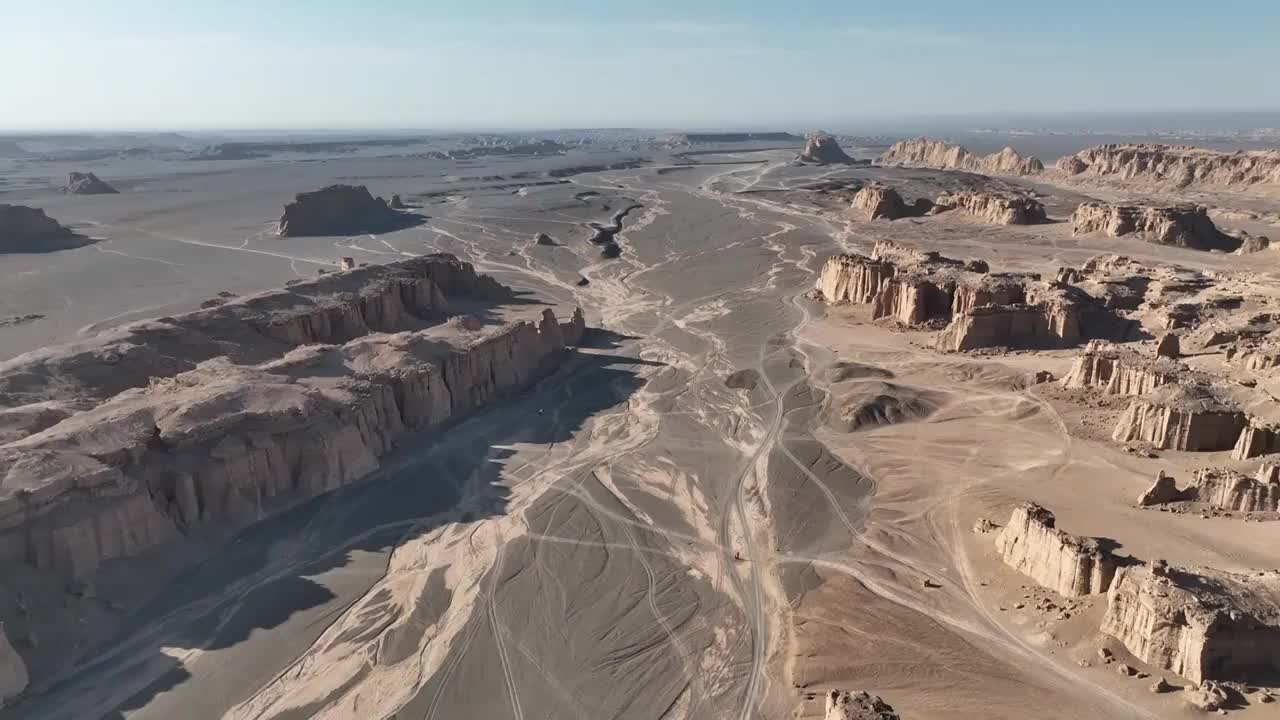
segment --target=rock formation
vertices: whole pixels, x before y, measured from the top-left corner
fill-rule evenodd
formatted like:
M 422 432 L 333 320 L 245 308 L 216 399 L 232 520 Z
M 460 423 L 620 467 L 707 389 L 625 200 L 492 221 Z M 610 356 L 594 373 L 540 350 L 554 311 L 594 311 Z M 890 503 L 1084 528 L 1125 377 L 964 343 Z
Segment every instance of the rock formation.
M 1033 579 L 1038 583 L 1065 596 L 1078 596 L 1106 592 L 1117 569 L 1116 558 L 1103 548 L 1096 539 L 1072 535 L 1056 528 L 1054 514 L 1041 506 L 1026 501 L 1014 508 L 1009 523 L 995 536 L 996 548 L 1006 564 Z
M 1247 370 L 1264 371 L 1280 366 L 1280 343 L 1274 338 L 1237 340 L 1225 349 L 1225 358 L 1227 363 Z
M 1164 333 L 1159 338 L 1156 349 L 1156 355 L 1160 357 L 1174 359 L 1179 358 L 1181 354 L 1179 336 L 1173 333 Z
M 1039 201 L 1027 196 L 1017 196 L 991 192 L 959 191 L 961 192 L 945 192 L 938 196 L 933 205 L 932 214 L 937 214 L 951 210 L 958 210 L 989 224 L 1008 225 L 1019 225 L 1040 224 L 1048 222 L 1043 205 Z
M 1187 488 L 1179 489 L 1173 479 L 1161 473 L 1153 486 L 1139 498 L 1139 505 L 1145 506 L 1158 505 L 1176 502 L 1200 502 L 1217 509 L 1244 512 L 1277 512 L 1280 508 L 1280 478 L 1264 467 L 1260 469 L 1257 477 L 1251 477 L 1232 470 L 1219 468 L 1207 468 L 1196 471 L 1192 482 Z
M 1030 275 L 988 273 L 986 263 L 960 261 L 882 241 L 877 243 L 870 257 L 852 254 L 831 257 L 819 274 L 814 293 L 833 305 L 847 302 L 872 305 L 872 319 L 891 317 L 910 326 L 951 321 L 938 338 L 938 347 L 956 351 L 988 347 L 1057 347 L 1095 338 L 1130 340 L 1137 332 L 1136 322 L 1118 317 L 1085 292 L 1065 286 L 1042 283 Z
M 1222 187 L 1239 187 L 1280 184 L 1280 151 L 1240 151 L 1229 153 L 1191 147 L 1154 144 L 1105 144 L 1086 149 L 1058 160 L 1057 169 L 1070 175 L 1127 181 L 1134 180 L 1148 181 L 1177 188 L 1193 186 Z
M 389 208 L 397 210 L 402 210 L 407 208 L 399 194 L 393 194 L 389 204 Z
M 830 164 L 850 164 L 855 161 L 843 151 L 835 137 L 823 132 L 815 132 L 807 135 L 804 147 L 796 159 L 801 162 L 814 163 L 821 165 Z
M 917 138 L 894 143 L 879 159 L 879 164 L 887 166 L 918 167 L 966 171 L 991 175 L 1029 175 L 1045 170 L 1042 162 L 1034 157 L 1024 157 L 1008 146 L 1000 152 L 985 156 L 975 155 L 959 145 L 948 144 L 940 140 L 925 138 Z
M 118 190 L 100 179 L 92 172 L 85 173 L 71 172 L 65 191 L 72 194 L 90 195 L 99 194 L 117 194 Z
M 1235 250 L 1235 254 L 1240 255 L 1245 255 L 1263 251 L 1268 249 L 1272 246 L 1269 237 L 1265 236 L 1257 236 L 1244 232 L 1239 233 L 1240 246 Z
M 883 219 L 894 220 L 911 215 L 911 210 L 896 191 L 891 187 L 876 183 L 869 183 L 855 193 L 851 205 L 851 210 L 863 214 L 870 220 Z
M 333 185 L 311 192 L 299 193 L 293 202 L 286 205 L 278 226 L 278 234 L 282 236 L 312 236 L 345 235 L 369 232 L 382 232 L 409 226 L 417 217 L 391 209 L 383 199 L 373 197 L 365 186 Z
M 1161 566 L 1132 566 L 1119 569 L 1109 591 L 1102 632 L 1119 640 L 1135 657 L 1152 666 L 1172 671 L 1194 682 L 1233 680 L 1247 682 L 1252 679 L 1272 677 L 1280 668 L 1280 574 L 1269 572 L 1244 575 L 1214 570 L 1165 567 Z
M 1073 231 L 1076 235 L 1099 232 L 1111 237 L 1135 236 L 1147 242 L 1196 249 L 1234 251 L 1239 245 L 1239 241 L 1219 231 L 1208 216 L 1204 207 L 1192 205 L 1179 205 L 1161 206 L 1145 204 L 1116 204 L 1100 202 L 1086 202 L 1079 205 L 1072 216 Z
M 1160 471 L 1157 475 L 1153 485 L 1138 497 L 1138 506 L 1146 507 L 1183 501 L 1189 499 L 1188 493 L 1178 488 L 1173 478 Z
M 832 690 L 826 696 L 824 720 L 900 720 L 900 716 L 883 700 L 866 692 L 855 692 Z
M 1191 451 L 1210 451 L 1227 450 L 1234 447 L 1246 425 L 1247 416 L 1225 387 L 1203 384 L 1174 384 L 1164 385 L 1140 398 L 1134 399 L 1120 417 L 1112 436 L 1116 442 L 1143 441 L 1158 448 Z
M 101 560 L 132 555 L 208 523 L 246 524 L 275 510 L 363 478 L 406 431 L 433 427 L 473 411 L 544 376 L 563 361 L 565 346 L 579 342 L 585 329 L 581 312 L 562 324 L 547 310 L 537 322 L 519 321 L 485 330 L 448 322 L 448 297 L 480 302 L 505 298 L 510 291 L 450 256 L 438 255 L 338 273 L 176 317 L 128 325 L 70 345 L 46 348 L 0 364 L 0 407 L 16 408 L 58 397 L 80 410 L 43 429 L 0 446 L 0 560 L 22 562 L 75 577 L 89 576 Z
M 535 235 L 535 244 L 543 246 L 555 246 L 558 244 L 550 236 L 545 233 L 540 232 Z
M 942 404 L 943 398 L 938 394 L 914 387 L 873 379 L 864 379 L 839 387 L 833 387 L 828 407 L 824 414 L 826 424 L 836 430 L 842 432 L 850 432 L 922 419 L 936 412 Z
M 7 701 L 23 692 L 27 686 L 29 678 L 26 666 L 22 658 L 13 647 L 4 631 L 4 627 L 0 623 L 0 708 L 4 705 Z
M 1280 451 L 1280 426 L 1257 417 L 1250 417 L 1239 435 L 1238 439 L 1232 448 L 1232 459 L 1244 460 Z
M 1163 358 L 1152 358 L 1144 356 L 1129 348 L 1102 341 L 1091 341 L 1073 363 L 1072 367 L 1062 380 L 1063 386 L 1070 388 L 1101 388 L 1105 395 L 1145 395 L 1164 385 L 1178 381 L 1189 376 L 1191 372 L 1180 364 Z
M 55 220 L 47 216 L 43 210 L 26 206 L 6 204 L 0 204 L 0 253 L 19 252 L 42 252 L 79 246 L 90 240 L 78 235 Z

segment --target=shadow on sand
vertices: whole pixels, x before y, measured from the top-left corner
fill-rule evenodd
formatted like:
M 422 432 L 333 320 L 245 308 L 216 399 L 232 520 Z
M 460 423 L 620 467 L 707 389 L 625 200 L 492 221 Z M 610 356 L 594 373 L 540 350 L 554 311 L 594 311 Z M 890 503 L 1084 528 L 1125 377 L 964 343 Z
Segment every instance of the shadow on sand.
M 350 569 L 362 558 L 367 571 L 370 552 L 387 556 L 397 546 L 451 523 L 471 523 L 506 513 L 508 492 L 500 483 L 504 462 L 516 452 L 507 447 L 515 443 L 548 444 L 568 441 L 592 416 L 621 404 L 645 383 L 639 375 L 641 366 L 662 366 L 656 362 L 596 353 L 575 353 L 556 374 L 451 426 L 405 436 L 374 477 L 317 498 L 232 535 L 211 558 L 173 578 L 153 602 L 129 616 L 105 647 L 133 647 L 118 655 L 103 655 L 76 669 L 73 676 L 16 708 L 18 718 L 72 718 L 57 700 L 91 687 L 111 684 L 115 678 L 153 677 L 148 686 L 118 705 L 99 710 L 104 720 L 119 720 L 148 705 L 162 693 L 179 692 L 192 675 L 180 660 L 162 652 L 161 648 L 216 650 L 235 647 L 257 633 L 295 623 L 280 640 L 307 636 L 299 648 L 306 649 L 341 612 L 381 577 L 382 565 L 361 588 L 348 587 L 342 596 L 313 579 L 333 569 Z M 625 337 L 593 330 L 597 346 L 617 346 Z M 471 508 L 463 514 L 457 506 L 466 488 L 480 493 L 469 492 Z M 213 698 L 212 705 L 231 706 L 244 697 Z M 438 595 L 447 607 L 448 590 Z

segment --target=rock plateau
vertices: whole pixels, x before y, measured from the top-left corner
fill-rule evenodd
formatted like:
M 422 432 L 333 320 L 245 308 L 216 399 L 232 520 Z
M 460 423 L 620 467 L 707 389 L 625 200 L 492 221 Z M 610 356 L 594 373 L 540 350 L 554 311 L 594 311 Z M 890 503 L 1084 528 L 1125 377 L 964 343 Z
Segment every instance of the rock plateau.
M 894 143 L 879 159 L 879 164 L 885 166 L 915 167 L 965 171 L 990 175 L 1008 175 L 1019 176 L 1035 174 L 1044 170 L 1042 162 L 1034 157 L 1024 157 L 1008 146 L 1000 152 L 984 156 L 975 155 L 963 147 L 947 143 L 941 140 L 926 138 L 917 138 Z

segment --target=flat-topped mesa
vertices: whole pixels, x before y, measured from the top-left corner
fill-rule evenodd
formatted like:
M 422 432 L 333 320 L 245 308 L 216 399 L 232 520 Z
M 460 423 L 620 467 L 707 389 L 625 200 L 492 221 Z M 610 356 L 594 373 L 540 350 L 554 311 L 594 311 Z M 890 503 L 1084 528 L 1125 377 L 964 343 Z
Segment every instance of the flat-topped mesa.
M 1117 569 L 1117 559 L 1095 539 L 1069 534 L 1055 527 L 1056 518 L 1052 512 L 1034 503 L 1024 502 L 1015 507 L 1008 524 L 997 533 L 995 539 L 997 550 L 1006 564 L 1046 587 L 1064 596 L 1079 596 L 1106 592 Z
M 818 131 L 806 135 L 805 146 L 796 158 L 799 162 L 814 163 L 821 165 L 830 164 L 851 164 L 855 161 L 843 151 L 835 137 L 827 133 Z
M 1091 201 L 1080 204 L 1072 215 L 1073 233 L 1077 235 L 1099 232 L 1111 237 L 1133 236 L 1151 243 L 1203 250 L 1234 251 L 1240 244 L 1239 240 L 1219 231 L 1207 214 L 1205 207 L 1187 204 L 1169 205 L 1135 204 L 1120 204 Z
M 1235 446 L 1247 424 L 1247 416 L 1232 389 L 1221 385 L 1170 383 L 1162 386 L 1144 396 L 1132 400 L 1117 422 L 1112 438 L 1118 442 L 1143 441 L 1162 449 L 1193 451 L 1214 451 L 1229 450 Z
M 1182 380 L 1188 377 L 1200 377 L 1183 365 L 1171 359 L 1145 356 L 1132 349 L 1104 341 L 1090 341 L 1083 352 L 1076 357 L 1070 370 L 1061 381 L 1064 387 L 1076 389 L 1085 388 L 1101 388 L 1105 395 L 1145 395 L 1164 385 Z
M 1171 671 L 1197 683 L 1212 681 L 1266 682 L 1280 670 L 1280 574 L 1269 571 L 1245 575 L 1216 570 L 1175 568 L 1158 561 L 1153 566 L 1139 565 L 1120 568 L 1111 586 L 1101 630 L 1123 644 L 1136 658 L 1155 667 Z
M 107 194 L 118 194 L 118 190 L 99 178 L 93 173 L 70 172 L 68 182 L 64 190 L 68 193 L 84 195 Z
M 22 693 L 26 689 L 29 679 L 27 668 L 22 658 L 13 647 L 4 631 L 4 627 L 0 623 L 0 708 L 7 701 Z
M 899 714 L 879 697 L 863 691 L 853 692 L 837 690 L 830 690 L 826 696 L 824 720 L 900 720 Z
M 1078 288 L 1063 284 L 1028 281 L 1024 283 L 1024 299 L 1014 303 L 999 303 L 975 307 L 956 315 L 936 339 L 937 348 L 955 352 L 987 348 L 1055 348 L 1072 346 L 1091 339 L 1127 341 L 1137 337 L 1139 327 L 1136 321 L 1118 316 L 1101 302 Z
M 366 186 L 338 185 L 328 186 L 316 191 L 299 193 L 293 202 L 286 204 L 278 225 L 277 235 L 286 236 L 319 236 L 355 234 L 365 232 L 381 232 L 404 227 L 413 217 L 389 207 L 385 200 L 372 196 Z
M 1092 147 L 1059 159 L 1055 168 L 1069 175 L 1103 179 L 1127 180 L 1144 180 L 1179 188 L 1194 186 L 1237 187 L 1280 184 L 1280 151 L 1240 151 L 1229 153 L 1188 146 L 1174 146 L 1158 144 L 1105 144 Z
M 241 525 L 369 475 L 405 432 L 439 426 L 519 390 L 556 369 L 567 358 L 565 347 L 581 339 L 585 326 L 580 311 L 564 323 L 546 309 L 537 323 L 522 321 L 486 328 L 477 322 L 418 323 L 355 334 L 337 333 L 331 341 L 271 342 L 260 334 L 256 338 L 269 349 L 250 354 L 236 344 L 249 341 L 255 330 L 202 340 L 226 351 L 176 372 L 144 379 L 143 383 L 94 401 L 84 398 L 81 412 L 58 416 L 34 433 L 0 446 L 0 561 L 19 561 L 74 577 L 89 577 L 103 559 L 129 556 L 208 523 Z M 424 286 L 439 300 L 448 278 Z M 228 325 L 204 325 L 206 333 L 240 322 L 228 318 Z M 347 296 L 348 307 L 358 307 L 361 298 Z M 351 317 L 374 318 L 366 310 Z M 295 312 L 281 311 L 282 322 Z
M 296 346 L 313 343 L 342 343 L 370 333 L 418 329 L 444 320 L 450 312 L 450 299 L 461 302 L 499 302 L 509 297 L 511 291 L 490 277 L 476 274 L 473 266 L 447 254 L 436 254 L 383 265 L 371 265 L 340 273 L 332 273 L 282 288 L 233 299 L 213 308 L 120 326 L 83 340 L 37 350 L 0 363 L 0 409 L 56 400 L 78 405 L 100 401 L 128 389 L 146 386 L 152 378 L 168 377 L 194 369 L 199 362 L 224 355 L 238 363 L 254 364 L 278 357 Z
M 1038 200 L 1024 195 L 1012 195 L 990 192 L 961 191 L 942 193 L 934 202 L 931 214 L 938 214 L 952 210 L 957 210 L 987 223 L 1002 225 L 1019 225 L 1042 224 L 1048 222 L 1044 207 Z
M 966 171 L 991 175 L 1029 175 L 1043 171 L 1044 167 L 1040 160 L 1034 157 L 1024 157 L 1008 146 L 1000 152 L 984 156 L 979 156 L 958 145 L 949 144 L 941 140 L 923 137 L 894 143 L 879 159 L 879 164 L 886 166 L 916 167 Z

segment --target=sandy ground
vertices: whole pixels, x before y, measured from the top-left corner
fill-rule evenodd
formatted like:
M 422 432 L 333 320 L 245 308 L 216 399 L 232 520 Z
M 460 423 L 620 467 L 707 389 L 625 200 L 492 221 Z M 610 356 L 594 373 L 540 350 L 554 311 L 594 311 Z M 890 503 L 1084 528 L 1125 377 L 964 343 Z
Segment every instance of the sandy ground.
M 866 224 L 831 212 L 843 196 L 794 189 L 820 181 L 877 178 L 898 185 L 907 199 L 983 183 L 972 176 L 925 171 L 795 167 L 786 151 L 699 156 L 702 167 L 670 167 L 662 157 L 646 167 L 572 176 L 569 183 L 510 188 L 503 179 L 467 186 L 419 160 L 356 159 L 315 164 L 245 164 L 230 170 L 138 179 L 134 206 L 24 189 L 32 203 L 105 239 L 78 251 L 5 259 L 0 315 L 45 315 L 37 322 L 0 328 L 5 356 L 120 320 L 179 311 L 220 290 L 249 291 L 308 273 L 346 253 L 370 262 L 445 250 L 552 306 L 582 305 L 597 333 L 577 361 L 527 395 L 404 448 L 375 478 L 239 533 L 110 618 L 111 634 L 68 673 L 38 685 L 12 718 L 398 718 L 772 718 L 821 716 L 820 693 L 831 687 L 873 690 L 910 718 L 1166 718 L 1187 713 L 1174 695 L 1158 696 L 1096 662 L 1098 598 L 1074 605 L 1069 618 L 1038 610 L 1047 594 L 997 561 L 989 537 L 969 532 L 979 516 L 1002 521 L 1018 499 L 1041 501 L 1072 532 L 1107 536 L 1135 555 L 1234 568 L 1271 566 L 1278 525 L 1138 511 L 1132 501 L 1157 469 L 1200 466 L 1203 458 L 1139 458 L 1073 431 L 1085 410 L 1025 382 L 1035 369 L 1066 370 L 1071 352 L 977 358 L 928 350 L 928 335 L 873 325 L 859 309 L 828 309 L 802 297 L 826 256 L 886 237 L 1013 269 L 1048 270 L 1117 248 L 1117 240 L 1072 237 L 1067 224 L 993 229 L 950 216 Z M 289 194 L 339 179 L 419 200 L 427 225 L 379 237 L 278 239 L 265 232 Z M 937 410 L 915 421 L 851 433 L 830 426 L 825 413 L 866 379 L 832 380 L 837 362 L 866 364 L 876 379 L 927 394 Z M 1125 242 L 1123 252 L 1145 259 L 1277 272 L 1278 264 Z M 632 203 L 616 260 L 602 260 L 586 225 Z M 1050 216 L 1063 220 L 1084 193 L 1044 186 Z M 109 568 L 119 578 L 156 583 L 139 569 L 160 556 Z M 527 166 L 474 169 L 475 176 L 510 177 Z M 726 387 L 727 375 L 748 370 L 754 387 Z M 557 239 L 555 248 L 533 244 L 537 231 Z M 1267 707 L 1254 707 L 1248 717 L 1279 717 Z

